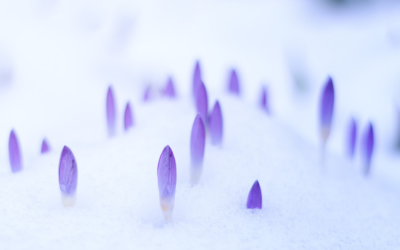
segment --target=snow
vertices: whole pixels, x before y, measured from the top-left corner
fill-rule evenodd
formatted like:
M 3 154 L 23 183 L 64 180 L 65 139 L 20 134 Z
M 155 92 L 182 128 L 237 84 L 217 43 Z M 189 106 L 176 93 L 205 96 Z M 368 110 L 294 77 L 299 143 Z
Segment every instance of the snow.
M 0 75 L 12 68 L 12 81 L 0 81 L 0 153 L 0 249 L 191 249 L 395 249 L 400 247 L 399 182 L 398 154 L 392 149 L 396 122 L 395 105 L 398 95 L 400 52 L 396 36 L 400 22 L 398 4 L 381 1 L 360 9 L 330 11 L 310 1 L 227 1 L 111 2 L 36 0 L 21 4 L 0 2 Z M 191 81 L 196 59 L 200 59 L 204 79 L 209 95 L 209 108 L 219 99 L 224 121 L 223 146 L 213 146 L 207 137 L 203 172 L 198 186 L 190 186 L 190 132 L 196 114 L 191 96 Z M 359 158 L 352 162 L 344 156 L 344 138 L 351 114 L 357 117 L 360 132 L 365 129 L 368 120 L 372 120 L 376 129 L 377 143 L 370 176 L 366 178 L 361 175 Z M 160 154 L 166 145 L 170 145 L 177 162 L 177 184 L 172 223 L 165 223 L 159 203 L 156 168 Z M 333 77 L 337 99 L 334 114 L 334 125 L 323 160 L 319 146 L 317 115 L 320 89 L 329 73 Z M 72 150 L 78 163 L 77 201 L 74 207 L 66 208 L 62 206 L 58 180 L 58 162 L 64 144 Z M 107 138 L 105 110 L 106 91 L 111 82 L 117 102 L 118 131 L 115 137 Z M 11 173 L 8 157 L 8 137 L 12 127 L 16 131 L 22 151 L 24 170 L 16 174 Z M 263 210 L 246 210 L 247 194 L 255 180 L 259 180 L 263 196 Z M 237 68 L 243 94 L 237 97 L 225 93 L 230 67 Z M 291 63 L 307 76 L 308 91 L 300 93 L 294 89 L 289 67 Z M 257 107 L 262 84 L 268 84 L 272 117 Z M 159 90 L 163 88 L 170 74 L 176 83 L 177 99 L 161 98 Z M 135 126 L 127 132 L 123 132 L 123 113 L 127 100 L 131 102 Z M 150 83 L 155 91 L 153 100 L 143 103 L 143 92 Z M 45 136 L 52 151 L 40 156 L 40 146 Z

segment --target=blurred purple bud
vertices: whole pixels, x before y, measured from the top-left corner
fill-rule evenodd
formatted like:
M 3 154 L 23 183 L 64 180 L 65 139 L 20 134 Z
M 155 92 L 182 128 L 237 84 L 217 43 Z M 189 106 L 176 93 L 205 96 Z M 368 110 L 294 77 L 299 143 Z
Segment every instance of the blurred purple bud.
M 218 101 L 216 101 L 212 112 L 210 116 L 209 126 L 209 130 L 211 135 L 211 141 L 213 145 L 221 144 L 222 140 L 223 130 L 223 123 L 221 110 L 220 105 Z
M 202 82 L 201 74 L 200 63 L 201 62 L 197 61 L 196 64 L 193 76 L 193 94 L 196 100 L 197 93 L 197 90 L 200 85 Z
M 126 132 L 130 127 L 132 127 L 134 125 L 133 118 L 132 119 L 132 114 L 130 106 L 130 103 L 128 102 L 125 109 L 124 118 L 124 128 Z
M 198 114 L 195 119 L 192 127 L 190 147 L 191 155 L 191 177 L 192 185 L 196 184 L 201 174 L 203 163 L 205 147 L 205 128 L 202 119 Z
M 175 90 L 172 78 L 170 77 L 168 80 L 167 85 L 164 91 L 164 95 L 172 98 L 176 96 Z
M 170 147 L 166 146 L 163 150 L 159 159 L 157 170 L 158 184 L 160 200 L 160 204 L 165 216 L 167 220 L 169 220 L 173 209 L 176 185 L 177 176 L 176 167 L 176 163 L 174 155 Z
M 367 175 L 369 174 L 370 170 L 371 162 L 374 146 L 374 133 L 373 126 L 370 121 L 367 128 L 367 129 L 364 134 L 363 143 L 364 159 L 365 163 L 364 174 Z
M 331 77 L 328 77 L 326 84 L 324 86 L 323 91 L 321 96 L 320 109 L 320 126 L 322 138 L 323 142 L 325 142 L 329 136 L 331 127 L 333 113 L 334 105 L 334 100 L 335 98 L 333 82 Z
M 43 139 L 41 149 L 41 154 L 42 154 L 46 153 L 50 151 L 50 148 L 48 143 L 46 139 Z
M 19 146 L 18 140 L 16 134 L 14 130 L 13 129 L 10 133 L 9 140 L 9 145 L 8 143 L 9 151 L 9 156 L 10 164 L 12 172 L 18 172 L 22 170 L 22 158 Z
M 254 209 L 256 208 L 261 209 L 262 207 L 262 195 L 260 186 L 258 180 L 256 180 L 251 189 L 248 196 L 247 203 L 247 208 L 250 209 Z
M 151 97 L 151 86 L 149 85 L 145 90 L 144 96 L 143 99 L 144 102 L 149 101 Z
M 357 126 L 356 122 L 354 118 L 352 118 L 350 122 L 348 133 L 348 153 L 350 158 L 352 158 L 354 157 L 356 141 L 357 139 Z
M 59 165 L 59 183 L 61 192 L 64 199 L 64 206 L 72 206 L 74 203 L 77 184 L 78 173 L 76 160 L 71 150 L 65 145 L 61 154 Z
M 239 95 L 240 93 L 238 77 L 236 71 L 233 69 L 232 68 L 230 75 L 229 83 L 228 88 L 229 92 Z
M 106 108 L 107 122 L 108 128 L 108 132 L 109 136 L 111 136 L 115 135 L 116 131 L 116 108 L 114 96 L 112 87 L 110 85 L 107 92 Z
M 201 82 L 197 90 L 196 103 L 196 108 L 198 115 L 199 113 L 204 123 L 205 124 L 206 124 L 208 116 L 208 101 L 207 92 L 204 84 L 202 83 Z
M 262 106 L 260 107 L 268 113 L 266 114 L 270 114 L 270 112 L 268 98 L 268 92 L 267 88 L 263 86 L 262 89 L 260 105 Z

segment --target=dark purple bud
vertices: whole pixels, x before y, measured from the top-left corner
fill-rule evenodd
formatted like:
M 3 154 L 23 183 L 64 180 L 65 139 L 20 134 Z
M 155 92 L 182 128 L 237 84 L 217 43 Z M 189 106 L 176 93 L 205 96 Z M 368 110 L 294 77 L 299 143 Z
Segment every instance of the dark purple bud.
M 205 147 L 205 129 L 204 124 L 200 115 L 197 115 L 195 119 L 192 127 L 190 147 L 191 153 L 191 177 L 192 185 L 197 184 L 198 180 L 200 177 L 203 164 L 204 155 Z
M 176 163 L 174 155 L 170 147 L 166 146 L 162 152 L 159 160 L 157 170 L 158 184 L 160 200 L 160 204 L 165 216 L 166 220 L 170 220 L 171 214 L 174 206 L 174 202 L 176 185 L 177 176 L 176 167 Z
M 193 94 L 196 99 L 197 93 L 197 88 L 199 87 L 202 82 L 201 74 L 200 63 L 201 62 L 197 61 L 196 64 L 193 76 Z
M 151 86 L 149 85 L 145 90 L 144 96 L 143 99 L 144 102 L 149 101 L 151 97 Z
M 208 116 L 208 98 L 206 89 L 204 84 L 202 83 L 200 83 L 200 85 L 197 90 L 196 103 L 196 108 L 198 115 L 199 113 L 204 123 L 206 124 Z
M 352 118 L 350 122 L 348 133 L 348 153 L 350 158 L 352 158 L 354 157 L 356 141 L 357 139 L 357 126 L 356 122 L 354 118 Z
M 41 149 L 41 154 L 42 154 L 46 153 L 50 151 L 50 148 L 48 143 L 46 139 L 43 139 Z
M 239 95 L 240 93 L 238 77 L 236 72 L 233 68 L 231 71 L 229 82 L 228 88 L 229 92 Z
M 9 145 L 8 143 L 9 151 L 9 156 L 10 164 L 12 172 L 18 172 L 22 170 L 22 158 L 19 146 L 18 140 L 16 134 L 14 130 L 13 129 L 10 133 L 9 140 Z
M 130 106 L 130 103 L 128 102 L 125 109 L 124 118 L 124 127 L 126 132 L 130 127 L 132 127 L 134 125 L 133 118 L 132 119 L 132 114 Z
M 223 130 L 223 123 L 221 110 L 220 105 L 218 101 L 216 101 L 212 112 L 210 116 L 209 125 L 209 129 L 211 136 L 211 141 L 213 145 L 221 144 L 222 140 Z
M 248 196 L 247 203 L 247 208 L 250 209 L 257 209 L 255 208 L 261 209 L 262 207 L 262 195 L 260 186 L 258 180 L 256 180 L 251 189 Z
M 75 201 L 75 196 L 77 185 L 77 179 L 78 175 L 77 164 L 74 156 L 71 150 L 65 145 L 61 154 L 59 165 L 59 181 L 60 189 L 62 194 L 64 206 L 70 206 L 74 205 Z
M 334 100 L 335 98 L 333 82 L 331 77 L 328 77 L 327 81 L 323 89 L 322 96 L 321 94 L 320 111 L 320 124 L 321 134 L 323 142 L 325 142 L 329 136 L 331 127 L 333 113 L 334 105 Z
M 260 107 L 268 113 L 266 114 L 270 114 L 270 112 L 268 98 L 268 93 L 267 88 L 263 86 L 262 89 L 260 105 L 262 106 Z
M 108 128 L 108 132 L 109 136 L 111 136 L 115 135 L 116 131 L 116 108 L 114 96 L 113 91 L 111 86 L 109 86 L 107 94 L 106 107 L 107 122 Z
M 164 91 L 164 95 L 172 98 L 176 96 L 175 90 L 172 78 L 170 77 L 168 80 L 166 87 Z
M 364 161 L 365 165 L 364 172 L 365 175 L 368 175 L 370 171 L 371 162 L 374 146 L 374 133 L 373 126 L 370 121 L 367 128 L 367 129 L 364 134 L 363 143 Z

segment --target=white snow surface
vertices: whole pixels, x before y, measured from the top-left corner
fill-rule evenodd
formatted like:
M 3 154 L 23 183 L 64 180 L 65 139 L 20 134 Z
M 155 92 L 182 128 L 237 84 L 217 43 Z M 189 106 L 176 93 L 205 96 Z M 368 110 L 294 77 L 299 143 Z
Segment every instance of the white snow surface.
M 396 109 L 400 79 L 400 5 L 390 1 L 374 1 L 369 7 L 329 10 L 314 1 L 179 1 L 76 1 L 34 0 L 17 2 L 0 2 L 0 76 L 12 68 L 12 79 L 0 80 L 0 197 L 0 249 L 400 249 L 400 179 L 399 156 L 392 147 L 396 132 Z M 219 99 L 224 119 L 224 137 L 222 147 L 213 147 L 207 137 L 203 172 L 198 186 L 189 187 L 190 131 L 196 114 L 191 96 L 191 81 L 196 59 L 201 61 L 203 76 L 209 95 L 209 111 Z M 344 156 L 344 141 L 347 125 L 351 115 L 357 116 L 360 131 L 364 130 L 369 119 L 374 123 L 377 143 L 370 177 L 361 176 L 359 157 L 353 162 Z M 165 223 L 159 203 L 156 169 L 159 157 L 165 145 L 170 145 L 177 162 L 177 186 L 172 222 Z M 318 109 L 320 89 L 329 73 L 334 78 L 336 98 L 333 129 L 323 161 L 318 138 Z M 64 144 L 73 151 L 78 165 L 77 203 L 74 207 L 62 208 L 58 179 L 58 162 Z M 114 88 L 117 102 L 119 131 L 115 137 L 107 138 L 105 111 L 106 90 L 110 82 Z M 13 175 L 8 158 L 8 136 L 12 127 L 16 131 L 22 151 L 24 170 Z M 259 180 L 263 196 L 263 209 L 252 211 L 245 208 L 248 193 L 255 180 Z M 236 98 L 226 93 L 228 71 L 233 66 L 238 69 L 243 94 Z M 297 66 L 308 77 L 308 91 L 301 93 L 295 91 L 288 64 Z M 257 105 L 262 84 L 267 84 L 270 91 L 272 116 L 267 116 Z M 166 83 L 168 74 L 173 76 L 178 94 L 174 101 L 160 97 L 159 91 Z M 123 113 L 127 100 L 132 104 L 135 126 L 129 132 L 123 132 Z M 153 99 L 145 104 L 142 100 L 144 90 L 150 83 L 153 89 Z M 40 144 L 46 136 L 52 151 L 40 156 Z

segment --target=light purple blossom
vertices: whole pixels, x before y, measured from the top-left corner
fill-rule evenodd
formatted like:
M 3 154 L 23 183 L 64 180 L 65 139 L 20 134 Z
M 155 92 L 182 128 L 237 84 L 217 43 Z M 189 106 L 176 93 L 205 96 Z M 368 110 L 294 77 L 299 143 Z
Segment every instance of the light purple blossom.
M 111 136 L 115 135 L 116 131 L 116 106 L 114 97 L 113 90 L 111 86 L 109 86 L 107 93 L 106 108 L 107 124 L 108 128 L 108 132 L 109 136 Z
M 62 194 L 64 206 L 72 206 L 75 201 L 75 196 L 77 185 L 78 173 L 77 164 L 74 156 L 71 150 L 65 145 L 61 154 L 59 165 L 59 181 L 60 189 Z
M 192 127 L 190 147 L 191 155 L 191 179 L 192 185 L 196 184 L 198 181 L 200 177 L 203 165 L 204 154 L 205 148 L 205 129 L 204 124 L 200 115 L 197 115 L 195 119 Z
M 249 209 L 261 209 L 262 207 L 262 195 L 260 186 L 258 180 L 256 180 L 253 185 L 250 191 L 248 196 L 247 203 L 246 207 Z
M 355 153 L 355 149 L 357 138 L 357 126 L 356 122 L 354 118 L 352 118 L 350 122 L 349 128 L 348 131 L 348 154 L 350 158 L 353 158 Z
M 218 99 L 215 104 L 212 112 L 210 116 L 209 125 L 209 132 L 210 130 L 211 140 L 212 144 L 216 145 L 221 144 L 222 140 L 223 132 L 223 122 L 221 110 L 219 102 L 218 103 Z
M 333 114 L 335 96 L 333 82 L 331 77 L 328 77 L 326 84 L 324 86 L 323 91 L 321 95 L 320 110 L 320 130 L 323 143 L 325 143 L 330 133 Z
M 205 125 L 207 124 L 208 114 L 208 98 L 206 89 L 204 84 L 202 83 L 201 82 L 197 90 L 196 101 L 196 109 L 198 114 L 200 114 L 200 116 L 202 119 Z
M 374 143 L 374 131 L 373 126 L 371 122 L 369 122 L 368 126 L 365 132 L 364 131 L 363 143 L 364 163 L 365 163 L 364 172 L 365 175 L 368 175 L 370 171 L 372 155 L 373 155 Z
M 42 142 L 41 150 L 41 154 L 42 154 L 46 153 L 50 151 L 50 148 L 48 143 L 46 139 L 44 138 Z
M 164 90 L 163 94 L 168 97 L 172 98 L 176 97 L 175 89 L 173 81 L 171 77 L 169 77 L 168 80 L 166 87 Z
M 240 89 L 238 77 L 236 72 L 235 69 L 232 69 L 230 75 L 229 83 L 228 88 L 229 92 L 233 93 L 237 95 L 241 94 L 240 93 Z
M 135 124 L 134 123 L 131 110 L 130 105 L 130 103 L 128 102 L 125 109 L 124 118 L 124 128 L 126 132 L 130 127 L 131 127 Z
M 197 93 L 197 90 L 200 85 L 202 82 L 201 71 L 200 67 L 200 63 L 198 60 L 196 63 L 195 69 L 193 75 L 193 94 L 196 100 Z
M 23 167 L 22 164 L 22 158 L 20 149 L 18 141 L 16 134 L 14 130 L 11 130 L 9 138 L 8 149 L 9 147 L 9 156 L 10 164 L 12 172 L 17 172 L 21 171 Z
M 268 93 L 268 89 L 264 86 L 262 87 L 261 98 L 260 105 L 262 109 L 266 111 L 267 114 L 270 114 L 269 102 Z

